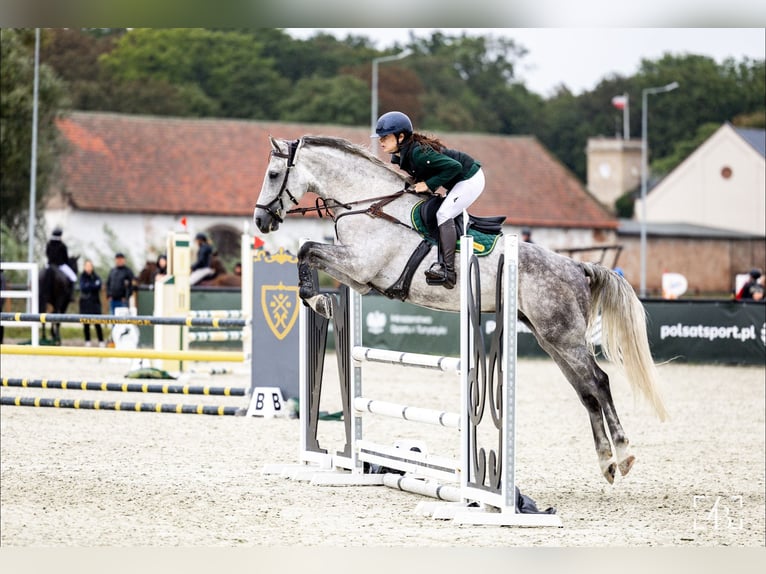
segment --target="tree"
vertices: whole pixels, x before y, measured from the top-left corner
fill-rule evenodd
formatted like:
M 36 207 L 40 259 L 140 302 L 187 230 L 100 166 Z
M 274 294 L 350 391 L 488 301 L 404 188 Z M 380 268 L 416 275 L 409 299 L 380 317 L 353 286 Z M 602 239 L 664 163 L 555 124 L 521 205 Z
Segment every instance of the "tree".
M 429 38 L 413 40 L 409 47 L 416 53 L 402 64 L 416 71 L 427 91 L 424 97 L 426 103 L 423 107 L 423 127 L 430 129 L 501 133 L 510 126 L 506 121 L 510 101 L 524 94 L 514 91 L 515 78 L 514 74 L 515 62 L 526 54 L 526 50 L 511 40 L 489 37 L 449 36 L 437 31 Z
M 262 55 L 263 47 L 256 37 L 250 34 L 199 29 L 136 29 L 121 37 L 114 49 L 100 58 L 100 62 L 113 78 L 123 82 L 157 82 L 175 88 L 179 97 L 189 96 L 187 115 L 205 115 L 212 112 L 223 117 L 274 119 L 279 99 L 288 91 L 289 83 L 274 70 L 274 61 Z
M 30 30 L 3 29 L 0 35 L 0 80 L 2 88 L 0 92 L 0 157 L 0 219 L 4 233 L 13 233 L 19 238 L 29 233 L 28 227 L 33 105 L 34 55 L 34 32 Z M 51 177 L 56 166 L 56 159 L 60 146 L 55 118 L 67 103 L 64 94 L 64 85 L 56 76 L 51 68 L 41 63 L 39 70 L 37 164 L 36 183 L 36 212 L 43 204 Z
M 117 41 L 126 31 L 125 29 L 98 29 L 55 28 L 43 30 L 40 55 L 41 61 L 52 67 L 56 73 L 65 83 L 72 108 L 83 111 L 104 109 L 104 102 L 109 101 L 109 94 L 113 89 L 113 83 L 98 64 L 100 56 L 111 51 Z
M 654 160 L 672 154 L 675 143 L 693 138 L 700 125 L 711 122 L 719 125 L 739 115 L 763 110 L 766 92 L 763 61 L 757 62 L 746 60 L 739 64 L 729 60 L 720 65 L 709 57 L 697 55 L 676 56 L 668 54 L 655 61 L 643 60 L 636 78 L 642 88 L 665 85 L 673 81 L 679 82 L 680 86 L 677 90 L 652 99 L 649 108 L 649 146 Z
M 335 78 L 314 78 L 299 80 L 290 95 L 282 101 L 280 108 L 280 117 L 286 121 L 307 122 L 316 122 L 346 125 L 365 125 L 369 117 L 369 88 L 363 81 L 348 75 L 342 75 Z

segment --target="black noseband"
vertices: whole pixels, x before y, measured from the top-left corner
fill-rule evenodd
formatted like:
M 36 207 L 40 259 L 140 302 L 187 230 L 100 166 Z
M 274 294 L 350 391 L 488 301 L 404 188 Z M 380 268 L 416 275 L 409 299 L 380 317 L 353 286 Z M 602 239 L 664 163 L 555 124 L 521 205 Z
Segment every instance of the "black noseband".
M 296 139 L 288 142 L 288 152 L 284 153 L 276 149 L 271 150 L 271 155 L 275 157 L 287 158 L 287 167 L 285 176 L 279 191 L 275 199 L 266 205 L 256 204 L 256 208 L 264 209 L 273 218 L 282 224 L 283 220 L 280 214 L 284 209 L 282 197 L 284 192 L 295 206 L 299 203 L 287 187 L 290 170 L 295 164 L 295 158 L 297 150 L 300 144 L 300 140 Z M 278 203 L 278 207 L 274 204 Z

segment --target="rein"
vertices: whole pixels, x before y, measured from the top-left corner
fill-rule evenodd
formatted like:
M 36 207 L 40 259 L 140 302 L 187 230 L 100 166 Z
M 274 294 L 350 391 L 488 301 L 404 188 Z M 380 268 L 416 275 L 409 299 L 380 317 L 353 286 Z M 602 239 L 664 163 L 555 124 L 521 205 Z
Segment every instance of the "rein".
M 382 208 L 391 203 L 406 193 L 420 194 L 405 188 L 392 194 L 362 199 L 346 203 L 342 203 L 330 197 L 326 200 L 322 198 L 318 198 L 315 207 L 296 208 L 289 210 L 287 214 L 296 213 L 303 214 L 316 211 L 321 219 L 323 212 L 335 222 L 335 235 L 338 237 L 337 225 L 340 218 L 353 215 L 367 215 L 373 218 L 379 218 L 417 232 L 414 227 L 384 212 Z M 375 202 L 365 209 L 347 211 L 336 215 L 330 210 L 335 207 L 343 207 L 350 210 L 352 206 L 369 202 L 371 201 Z M 328 205 L 327 201 L 332 201 L 334 205 Z

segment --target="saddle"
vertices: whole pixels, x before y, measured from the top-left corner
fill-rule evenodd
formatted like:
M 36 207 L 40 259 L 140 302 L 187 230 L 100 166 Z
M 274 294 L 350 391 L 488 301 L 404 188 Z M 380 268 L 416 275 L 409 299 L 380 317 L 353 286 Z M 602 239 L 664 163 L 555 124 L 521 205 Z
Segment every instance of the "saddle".
M 417 204 L 413 209 L 411 216 L 413 228 L 425 237 L 411 255 L 401 275 L 394 284 L 382 292 L 386 297 L 403 301 L 407 300 L 412 279 L 416 270 L 433 245 L 437 245 L 439 236 L 436 214 L 445 198 L 441 196 L 434 196 Z M 502 225 L 507 216 L 478 217 L 468 214 L 468 233 L 474 237 L 475 245 L 475 252 L 479 255 L 486 255 L 490 253 L 502 232 Z M 465 234 L 463 217 L 462 213 L 454 219 L 458 234 L 457 246 L 459 252 L 460 236 Z
M 444 200 L 444 196 L 434 196 L 422 202 L 415 208 L 419 210 L 418 216 L 426 231 L 426 237 L 432 239 L 434 243 L 438 243 L 438 226 L 436 215 Z M 468 226 L 469 230 L 474 230 L 483 234 L 494 236 L 502 234 L 502 224 L 506 221 L 506 216 L 491 216 L 481 217 L 468 214 L 469 221 Z M 464 235 L 463 215 L 462 213 L 453 219 L 457 228 L 458 236 Z

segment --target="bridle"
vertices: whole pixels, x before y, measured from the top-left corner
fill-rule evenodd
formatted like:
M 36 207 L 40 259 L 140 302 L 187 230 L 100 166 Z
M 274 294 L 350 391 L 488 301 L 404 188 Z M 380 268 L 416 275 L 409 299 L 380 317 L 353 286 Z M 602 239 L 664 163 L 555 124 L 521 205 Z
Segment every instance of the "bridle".
M 288 142 L 288 150 L 286 154 L 276 149 L 272 149 L 271 156 L 287 159 L 287 168 L 279 191 L 276 197 L 269 203 L 265 205 L 256 203 L 256 207 L 264 210 L 272 217 L 280 223 L 284 222 L 281 214 L 284 212 L 283 195 L 285 193 L 295 206 L 300 203 L 289 190 L 287 184 L 291 168 L 295 166 L 295 157 L 301 141 L 297 139 Z

